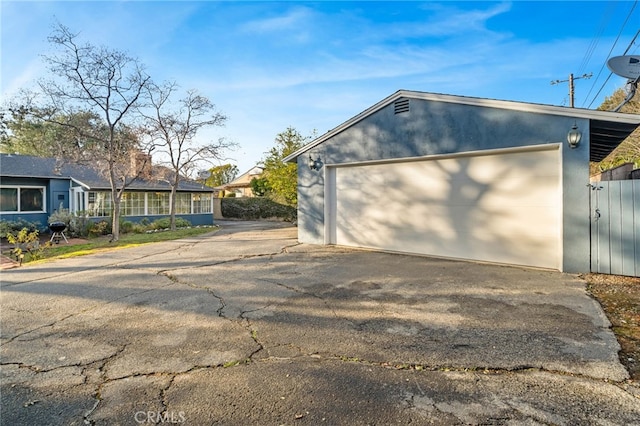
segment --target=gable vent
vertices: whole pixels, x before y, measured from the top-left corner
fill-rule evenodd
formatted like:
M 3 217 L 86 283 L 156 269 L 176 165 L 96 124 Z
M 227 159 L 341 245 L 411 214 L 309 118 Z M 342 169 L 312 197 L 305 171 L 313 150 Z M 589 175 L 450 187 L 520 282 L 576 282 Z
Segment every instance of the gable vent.
M 394 113 L 397 114 L 403 113 L 405 112 L 409 112 L 410 108 L 409 105 L 409 99 L 401 99 L 394 102 Z

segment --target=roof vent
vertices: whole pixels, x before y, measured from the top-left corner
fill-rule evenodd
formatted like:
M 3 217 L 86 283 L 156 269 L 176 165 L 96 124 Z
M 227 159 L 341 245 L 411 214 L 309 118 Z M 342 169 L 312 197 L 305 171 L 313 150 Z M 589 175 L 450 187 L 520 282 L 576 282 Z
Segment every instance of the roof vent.
M 397 114 L 403 113 L 405 112 L 409 112 L 410 108 L 409 101 L 409 99 L 400 99 L 394 102 L 394 113 Z

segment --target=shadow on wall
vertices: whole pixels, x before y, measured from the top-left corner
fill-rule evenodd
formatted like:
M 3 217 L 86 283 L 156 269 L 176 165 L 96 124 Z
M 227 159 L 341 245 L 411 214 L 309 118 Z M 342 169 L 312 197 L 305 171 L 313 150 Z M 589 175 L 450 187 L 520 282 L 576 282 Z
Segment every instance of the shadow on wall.
M 560 229 L 558 150 L 539 151 L 361 166 L 336 169 L 336 243 L 340 245 L 380 248 L 396 251 L 555 268 L 559 267 L 558 240 Z

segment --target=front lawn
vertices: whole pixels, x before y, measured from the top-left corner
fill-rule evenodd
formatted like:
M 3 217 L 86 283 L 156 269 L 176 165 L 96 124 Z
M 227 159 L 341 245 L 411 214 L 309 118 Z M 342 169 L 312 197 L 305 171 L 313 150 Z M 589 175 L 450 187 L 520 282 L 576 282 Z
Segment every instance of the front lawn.
M 216 227 L 190 227 L 188 228 L 182 228 L 175 231 L 163 231 L 144 233 L 131 233 L 121 234 L 119 240 L 114 242 L 110 242 L 111 236 L 102 236 L 85 239 L 72 239 L 70 244 L 65 243 L 63 239 L 59 244 L 49 244 L 47 235 L 41 235 L 41 246 L 43 248 L 34 259 L 26 252 L 22 263 L 27 263 L 33 261 L 45 261 L 49 259 L 75 257 L 107 250 L 130 247 L 151 243 L 186 238 L 200 235 L 215 232 L 220 228 Z M 11 247 L 3 245 L 3 254 L 12 258 Z

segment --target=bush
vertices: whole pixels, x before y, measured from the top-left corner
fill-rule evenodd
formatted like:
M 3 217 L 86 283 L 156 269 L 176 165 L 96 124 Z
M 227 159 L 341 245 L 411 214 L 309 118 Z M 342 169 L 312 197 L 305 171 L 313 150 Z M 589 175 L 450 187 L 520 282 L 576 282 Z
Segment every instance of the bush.
M 85 238 L 90 235 L 93 223 L 83 212 L 71 213 L 68 209 L 60 208 L 51 215 L 48 220 L 49 224 L 53 222 L 64 222 L 68 228 L 64 231 L 68 236 Z
M 124 220 L 120 222 L 120 232 L 125 233 L 132 233 L 135 225 L 133 222 Z
M 131 231 L 132 232 L 136 234 L 141 234 L 146 232 L 147 231 L 147 227 L 140 224 L 133 224 Z
M 170 217 L 164 217 L 156 220 L 152 222 L 149 226 L 150 229 L 166 229 L 170 228 Z M 175 217 L 176 228 L 182 228 L 191 226 L 191 223 L 187 220 L 179 217 Z
M 24 228 L 15 234 L 11 233 L 7 233 L 7 241 L 14 246 L 12 253 L 21 263 L 25 252 L 29 254 L 30 258 L 29 260 L 36 260 L 40 258 L 45 246 L 41 246 L 39 240 L 39 234 L 37 230 L 31 232 L 28 228 Z
M 34 222 L 30 222 L 23 219 L 19 219 L 14 221 L 4 220 L 0 220 L 0 238 L 7 238 L 9 233 L 15 234 L 26 228 L 28 232 L 40 231 L 40 227 L 39 223 Z
M 295 221 L 297 217 L 297 209 L 294 207 L 278 203 L 268 198 L 258 197 L 251 198 L 221 199 L 221 205 L 222 215 L 226 218 L 233 218 L 246 220 L 267 219 L 272 219 L 276 218 L 285 221 Z
M 101 221 L 96 223 L 92 223 L 92 225 L 89 229 L 89 236 L 95 237 L 96 236 L 106 235 L 110 233 L 111 231 L 111 224 L 108 222 L 104 220 Z

